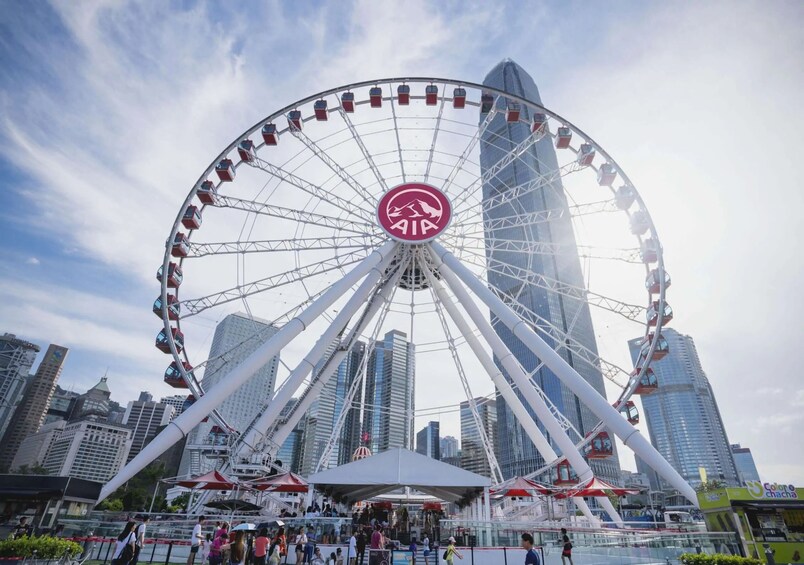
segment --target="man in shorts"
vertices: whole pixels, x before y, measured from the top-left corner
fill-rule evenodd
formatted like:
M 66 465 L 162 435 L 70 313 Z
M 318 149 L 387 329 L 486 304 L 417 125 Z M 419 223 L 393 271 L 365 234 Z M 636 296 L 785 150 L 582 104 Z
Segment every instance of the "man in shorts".
M 202 515 L 198 517 L 197 522 L 192 531 L 190 543 L 191 543 L 190 552 L 187 559 L 187 565 L 194 565 L 195 558 L 199 551 L 202 543 L 204 542 L 204 537 L 202 533 L 202 525 L 206 517 Z

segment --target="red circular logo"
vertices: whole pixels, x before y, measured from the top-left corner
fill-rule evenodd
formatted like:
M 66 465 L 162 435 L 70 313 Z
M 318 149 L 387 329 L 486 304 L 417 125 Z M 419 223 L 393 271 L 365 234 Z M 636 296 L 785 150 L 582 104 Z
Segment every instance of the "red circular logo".
M 380 225 L 387 234 L 398 241 L 413 243 L 422 243 L 432 240 L 444 231 L 450 223 L 452 211 L 450 202 L 443 192 L 431 185 L 420 183 L 405 183 L 391 189 L 383 195 L 378 204 L 377 215 Z

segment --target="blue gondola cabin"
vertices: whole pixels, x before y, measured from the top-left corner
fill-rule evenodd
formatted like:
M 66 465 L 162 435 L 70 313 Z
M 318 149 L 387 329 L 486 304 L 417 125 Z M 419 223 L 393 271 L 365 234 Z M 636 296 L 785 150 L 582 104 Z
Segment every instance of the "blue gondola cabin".
M 230 182 L 234 180 L 236 172 L 233 161 L 227 158 L 222 160 L 216 165 L 215 169 L 218 176 L 221 181 Z
M 346 92 L 341 95 L 341 105 L 345 113 L 353 113 L 355 109 L 355 102 L 354 93 L 350 92 Z
M 397 101 L 399 105 L 409 105 L 410 101 L 410 86 L 404 84 L 398 86 L 397 91 Z
M 426 105 L 433 106 L 437 104 L 438 96 L 438 86 L 430 84 L 426 87 L 425 92 L 425 97 Z
M 461 109 L 465 108 L 466 98 L 466 90 L 461 87 L 456 87 L 453 92 L 453 108 L 457 109 Z
M 199 201 L 206 205 L 216 205 L 218 201 L 217 187 L 210 181 L 206 179 L 198 189 L 196 194 L 197 194 Z
M 327 106 L 327 101 L 322 99 L 315 102 L 314 105 L 314 111 L 315 117 L 317 121 L 327 121 L 328 117 Z
M 170 262 L 168 266 L 167 287 L 170 288 L 179 288 L 183 279 L 183 274 L 180 266 L 176 263 Z M 160 266 L 156 275 L 156 279 L 161 283 L 162 283 L 164 272 L 163 266 Z
M 278 134 L 276 125 L 273 123 L 267 123 L 262 128 L 261 132 L 265 145 L 270 146 L 277 146 L 278 144 L 279 134 Z

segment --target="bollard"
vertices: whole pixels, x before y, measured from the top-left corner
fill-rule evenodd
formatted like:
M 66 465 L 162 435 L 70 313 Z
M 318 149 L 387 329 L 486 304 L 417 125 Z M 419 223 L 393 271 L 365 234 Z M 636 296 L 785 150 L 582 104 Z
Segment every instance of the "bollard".
M 173 545 L 173 541 L 171 540 L 168 545 L 168 548 L 166 556 L 165 565 L 168 565 L 169 563 Z
M 472 545 L 471 547 L 470 545 L 471 561 L 471 565 L 474 565 L 474 545 Z
M 154 540 L 152 552 L 149 562 L 149 564 L 153 563 L 154 558 L 157 545 L 156 540 Z
M 503 549 L 504 561 L 504 565 L 508 565 L 507 560 L 507 549 L 504 545 Z
M 106 565 L 110 551 L 113 545 L 114 545 L 113 542 L 110 542 L 109 547 L 108 547 L 104 558 L 103 565 Z

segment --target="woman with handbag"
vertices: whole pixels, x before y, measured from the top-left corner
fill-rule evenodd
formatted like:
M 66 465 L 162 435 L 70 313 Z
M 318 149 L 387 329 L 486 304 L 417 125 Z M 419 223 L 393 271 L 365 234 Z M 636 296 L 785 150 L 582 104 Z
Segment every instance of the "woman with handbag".
M 128 521 L 123 530 L 117 538 L 115 550 L 112 561 L 112 565 L 128 565 L 132 560 L 134 556 L 136 537 L 134 531 L 135 525 L 135 521 Z

